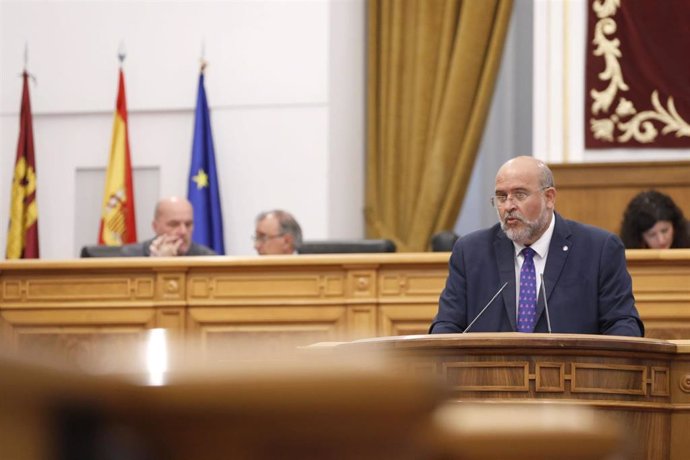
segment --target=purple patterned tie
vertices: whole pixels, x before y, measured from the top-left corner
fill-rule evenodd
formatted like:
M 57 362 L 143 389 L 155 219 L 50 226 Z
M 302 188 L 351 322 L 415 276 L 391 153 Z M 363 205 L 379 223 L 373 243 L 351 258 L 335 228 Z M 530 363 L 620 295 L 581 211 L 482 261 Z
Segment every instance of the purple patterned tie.
M 520 288 L 518 312 L 518 331 L 530 333 L 533 332 L 536 320 L 536 306 L 537 302 L 536 281 L 535 269 L 533 259 L 535 251 L 529 247 L 525 247 L 522 251 L 524 259 L 520 273 Z

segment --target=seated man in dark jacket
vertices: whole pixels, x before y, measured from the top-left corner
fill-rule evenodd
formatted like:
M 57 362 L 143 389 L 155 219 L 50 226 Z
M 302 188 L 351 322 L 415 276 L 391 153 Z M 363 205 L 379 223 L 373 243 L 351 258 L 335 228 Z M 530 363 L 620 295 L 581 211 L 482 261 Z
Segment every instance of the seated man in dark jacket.
M 205 246 L 195 243 L 191 240 L 193 231 L 193 209 L 191 204 L 186 198 L 174 197 L 162 198 L 156 205 L 152 226 L 156 236 L 152 239 L 142 242 L 121 246 L 121 255 L 126 257 L 149 256 L 155 257 L 168 256 L 190 256 L 217 255 L 213 250 Z

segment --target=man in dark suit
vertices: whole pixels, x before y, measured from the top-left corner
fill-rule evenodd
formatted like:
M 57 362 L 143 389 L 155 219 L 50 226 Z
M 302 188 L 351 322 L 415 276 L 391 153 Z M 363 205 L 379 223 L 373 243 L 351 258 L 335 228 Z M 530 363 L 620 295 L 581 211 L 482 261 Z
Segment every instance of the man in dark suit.
M 130 257 L 192 256 L 217 255 L 213 250 L 205 246 L 195 243 L 191 240 L 193 231 L 193 209 L 191 204 L 186 198 L 172 197 L 161 199 L 156 206 L 152 226 L 156 236 L 152 239 L 142 242 L 121 246 L 121 256 Z
M 439 301 L 439 310 L 430 328 L 430 333 L 477 332 L 547 332 L 550 328 L 551 332 L 643 336 L 644 328 L 635 306 L 630 275 L 627 271 L 624 247 L 618 236 L 601 229 L 564 219 L 554 211 L 556 195 L 552 173 L 544 163 L 532 157 L 516 157 L 505 163 L 497 172 L 493 201 L 500 223 L 490 228 L 469 234 L 459 239 L 453 249 L 449 264 L 449 276 Z

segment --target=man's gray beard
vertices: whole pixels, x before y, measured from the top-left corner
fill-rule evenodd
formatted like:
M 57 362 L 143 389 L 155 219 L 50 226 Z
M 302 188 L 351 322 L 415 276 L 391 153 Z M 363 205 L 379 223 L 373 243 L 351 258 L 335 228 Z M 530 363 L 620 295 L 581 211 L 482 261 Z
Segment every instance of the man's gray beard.
M 499 212 L 499 221 L 501 225 L 501 228 L 509 239 L 519 244 L 525 245 L 528 242 L 536 241 L 537 237 L 546 227 L 548 222 L 549 212 L 543 207 L 540 215 L 535 221 L 527 221 L 520 213 L 514 213 L 512 217 L 515 217 L 521 220 L 525 225 L 525 227 L 521 229 L 517 229 L 509 228 L 501 218 Z

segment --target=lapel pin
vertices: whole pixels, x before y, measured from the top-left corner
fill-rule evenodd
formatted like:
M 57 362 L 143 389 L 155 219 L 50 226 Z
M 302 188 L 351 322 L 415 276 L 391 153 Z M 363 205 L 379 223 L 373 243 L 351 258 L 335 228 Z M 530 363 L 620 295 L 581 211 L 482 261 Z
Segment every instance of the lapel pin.
M 569 247 L 566 245 L 567 246 L 563 246 L 562 250 L 564 251 L 568 251 Z

